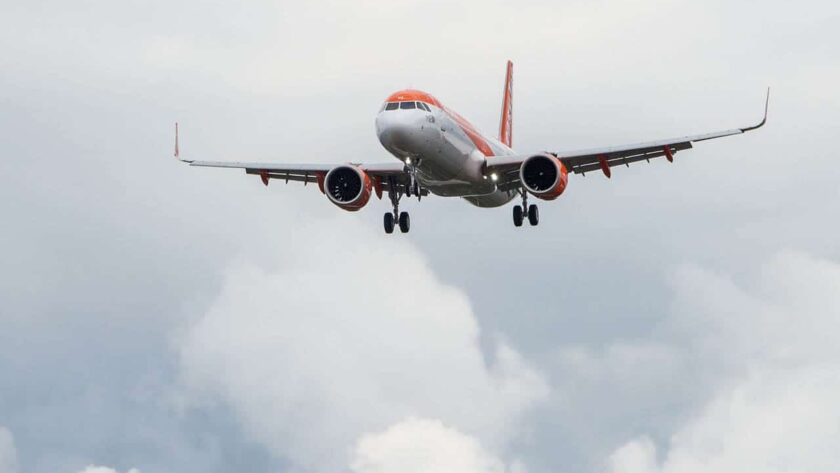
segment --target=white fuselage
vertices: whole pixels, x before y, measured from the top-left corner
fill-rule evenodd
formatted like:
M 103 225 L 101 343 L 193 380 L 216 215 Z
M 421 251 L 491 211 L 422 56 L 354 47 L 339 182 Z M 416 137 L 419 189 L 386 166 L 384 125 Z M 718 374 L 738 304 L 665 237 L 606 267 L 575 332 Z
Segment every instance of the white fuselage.
M 496 207 L 506 204 L 515 196 L 515 192 L 498 190 L 495 183 L 485 172 L 486 156 L 501 156 L 514 154 L 512 150 L 497 140 L 483 136 L 462 118 L 453 112 L 434 104 L 425 103 L 429 111 L 419 108 L 406 109 L 398 108 L 391 110 L 383 108 L 376 117 L 376 131 L 381 144 L 400 161 L 413 163 L 417 169 L 417 178 L 423 188 L 436 195 L 443 196 L 461 197 L 480 207 Z

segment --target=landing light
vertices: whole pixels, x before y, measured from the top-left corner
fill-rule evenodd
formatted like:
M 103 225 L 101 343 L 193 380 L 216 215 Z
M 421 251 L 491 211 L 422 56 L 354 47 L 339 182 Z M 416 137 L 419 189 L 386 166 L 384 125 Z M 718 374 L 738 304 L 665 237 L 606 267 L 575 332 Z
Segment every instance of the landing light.
M 492 181 L 495 182 L 498 180 L 498 175 L 496 173 L 492 173 L 490 176 Z
M 411 163 L 411 159 L 410 157 L 406 157 L 405 162 L 408 165 L 412 164 Z

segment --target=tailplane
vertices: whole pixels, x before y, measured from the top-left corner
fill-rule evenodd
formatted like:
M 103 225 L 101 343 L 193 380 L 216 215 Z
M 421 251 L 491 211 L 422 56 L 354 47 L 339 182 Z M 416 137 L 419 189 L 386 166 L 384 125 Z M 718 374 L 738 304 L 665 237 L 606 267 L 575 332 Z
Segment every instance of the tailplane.
M 513 65 L 511 61 L 508 61 L 502 107 L 499 132 L 499 140 L 508 147 L 512 147 L 512 97 L 513 75 Z

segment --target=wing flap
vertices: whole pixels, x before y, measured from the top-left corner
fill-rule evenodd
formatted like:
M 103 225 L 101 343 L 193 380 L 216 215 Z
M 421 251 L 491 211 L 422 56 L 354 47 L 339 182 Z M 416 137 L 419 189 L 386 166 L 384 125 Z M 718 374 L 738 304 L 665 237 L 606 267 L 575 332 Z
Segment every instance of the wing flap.
M 656 152 L 652 152 L 635 156 L 614 158 L 606 161 L 608 166 L 611 167 L 626 165 L 642 161 L 648 161 L 653 158 L 662 157 L 667 154 L 663 151 Z M 583 174 L 592 171 L 601 169 L 601 165 L 600 162 L 580 165 L 572 168 L 573 172 Z M 677 154 L 673 150 L 672 154 Z
M 293 172 L 271 171 L 256 169 L 246 169 L 246 174 L 258 175 L 267 179 L 275 179 L 284 180 L 287 182 L 291 181 L 308 183 L 313 182 L 313 183 L 318 181 L 318 175 L 323 173 L 318 171 L 312 172 L 305 172 L 303 173 Z

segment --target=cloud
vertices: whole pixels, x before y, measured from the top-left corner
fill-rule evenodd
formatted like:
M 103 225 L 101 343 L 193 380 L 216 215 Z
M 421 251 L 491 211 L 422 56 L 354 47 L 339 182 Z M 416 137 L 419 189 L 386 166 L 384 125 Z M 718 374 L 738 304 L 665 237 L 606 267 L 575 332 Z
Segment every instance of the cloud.
M 365 435 L 357 443 L 349 468 L 355 473 L 434 473 L 444 471 L 464 473 L 504 473 L 509 470 L 501 460 L 484 449 L 476 439 L 447 426 L 442 421 L 416 418 L 409 418 L 378 433 Z
M 254 438 L 305 471 L 334 471 L 346 466 L 346 453 L 363 433 L 386 428 L 410 416 L 438 419 L 466 434 L 478 438 L 490 449 L 501 448 L 518 431 L 521 414 L 547 396 L 548 388 L 541 374 L 530 367 L 514 349 L 499 341 L 492 349 L 492 361 L 485 359 L 479 345 L 479 326 L 464 293 L 439 281 L 417 250 L 403 240 L 381 238 L 378 231 L 344 221 L 340 246 L 329 228 L 339 228 L 334 221 L 319 226 L 320 231 L 303 231 L 273 252 L 254 252 L 258 259 L 248 258 L 228 269 L 221 293 L 208 310 L 184 331 L 181 349 L 183 377 L 193 399 L 200 395 L 205 401 L 220 399 L 232 406 Z
M 1 426 L 0 427 L 0 473 L 16 473 L 18 470 L 17 454 L 13 436 L 9 430 Z
M 119 473 L 118 471 L 112 468 L 100 466 L 94 466 L 92 465 L 87 467 L 83 470 L 78 473 Z M 136 469 L 132 468 L 125 473 L 140 473 L 140 471 Z
M 713 396 L 672 434 L 661 459 L 657 459 L 658 449 L 649 437 L 643 436 L 624 444 L 609 457 L 607 470 L 613 473 L 689 473 L 705 471 L 731 472 L 758 471 L 777 473 L 793 471 L 830 472 L 840 463 L 840 452 L 834 446 L 840 444 L 840 406 L 836 401 L 840 386 L 840 347 L 833 338 L 840 326 L 840 264 L 786 251 L 761 268 L 754 284 L 739 284 L 728 278 L 695 268 L 685 268 L 677 274 L 675 286 L 677 290 L 675 331 L 686 337 L 682 357 L 703 359 L 704 370 L 716 371 L 715 375 L 702 374 L 715 382 Z
M 709 471 L 728 472 L 757 471 L 776 473 L 793 471 L 832 472 L 840 462 L 840 454 L 835 447 L 840 441 L 840 433 L 837 429 L 840 413 L 836 400 L 840 387 L 840 376 L 836 366 L 799 370 L 758 373 L 730 388 L 723 390 L 694 418 L 673 435 L 661 464 L 656 461 L 657 448 L 649 438 L 636 439 L 619 448 L 611 457 L 609 471 L 613 473 L 689 473 Z
M 359 28 L 360 22 L 340 21 L 353 16 L 360 6 L 327 1 L 256 5 L 247 7 L 235 5 L 207 5 L 189 2 L 175 6 L 162 2 L 114 6 L 107 2 L 96 2 L 96 17 L 87 18 L 77 12 L 53 8 L 40 14 L 38 24 L 31 24 L 32 11 L 12 8 L 0 37 L 17 39 L 24 47 L 7 61 L 11 66 L 55 70 L 62 66 L 79 76 L 98 71 L 110 77 L 138 71 L 161 73 L 200 71 L 203 76 L 216 77 L 246 90 L 298 95 L 316 92 L 339 82 L 356 86 L 394 70 L 391 58 L 398 56 L 410 57 L 399 68 L 407 76 L 421 77 L 429 62 L 460 66 L 461 71 L 483 66 L 489 56 L 501 65 L 505 54 L 515 51 L 539 64 L 538 59 L 559 57 L 578 64 L 605 47 L 618 48 L 624 53 L 598 63 L 603 70 L 637 58 L 655 66 L 658 60 L 638 51 L 640 41 L 644 49 L 659 48 L 678 56 L 677 44 L 661 45 L 656 35 L 642 34 L 656 27 L 666 35 L 681 32 L 676 25 L 656 23 L 657 14 L 690 13 L 693 23 L 712 28 L 714 7 L 698 8 L 686 2 L 647 1 L 596 9 L 583 2 L 571 2 L 560 7 L 552 2 L 532 1 L 525 5 L 471 0 L 454 5 L 444 2 L 411 2 L 365 1 L 364 24 L 377 28 Z M 432 43 L 456 45 L 443 57 L 427 43 L 405 38 L 403 20 L 410 19 L 416 24 L 434 23 L 437 31 Z M 635 19 L 636 47 L 625 41 L 620 31 Z M 25 49 L 47 52 L 49 60 L 35 63 L 26 60 Z M 460 19 L 480 8 L 482 21 L 465 23 Z M 569 44 L 576 40 L 577 48 L 557 48 L 556 44 Z M 480 43 L 485 55 L 469 54 Z M 521 24 L 529 24 L 528 34 L 522 34 Z M 65 40 L 57 45 L 48 40 L 57 38 Z M 506 21 L 514 15 L 518 23 Z M 249 25 L 245 28 L 235 28 L 230 25 Z
M 827 359 L 837 362 L 840 358 L 840 351 L 831 334 L 840 328 L 840 290 L 840 265 L 830 260 L 818 259 L 802 253 L 788 251 L 778 254 L 760 268 L 751 280 L 740 284 L 732 278 L 695 267 L 686 267 L 677 272 L 674 279 L 675 298 L 673 328 L 679 338 L 690 344 L 693 351 L 711 360 L 717 360 L 731 367 L 743 368 L 752 364 L 768 364 L 781 363 L 799 365 Z
M 838 168 L 831 155 L 840 93 L 834 48 L 839 1 L 792 10 L 787 2 L 769 2 L 758 12 L 747 2 L 465 2 L 369 2 L 362 18 L 353 2 L 248 3 L 86 2 L 86 8 L 55 1 L 6 3 L 0 36 L 9 47 L 0 58 L 2 109 L 0 184 L 5 264 L 0 272 L 0 381 L 2 422 L 13 430 L 27 472 L 73 471 L 100 457 L 145 471 L 279 471 L 262 450 L 293 440 L 310 445 L 301 460 L 314 458 L 319 444 L 355 446 L 359 434 L 386 430 L 409 414 L 445 422 L 504 460 L 506 431 L 514 431 L 539 394 L 522 375 L 549 353 L 560 353 L 560 367 L 540 365 L 554 380 L 552 401 L 527 423 L 539 448 L 515 444 L 532 469 L 582 471 L 640 433 L 647 433 L 660 461 L 668 457 L 667 440 L 718 398 L 724 403 L 736 385 L 779 377 L 765 366 L 825 357 L 834 326 L 810 319 L 781 327 L 751 322 L 751 315 L 774 309 L 748 283 L 706 269 L 732 274 L 786 245 L 836 256 L 838 197 Z M 393 258 L 358 273 L 375 284 L 359 284 L 347 321 L 368 320 L 370 307 L 384 300 L 394 318 L 410 303 L 417 253 L 403 244 L 346 227 L 357 220 L 378 229 L 385 202 L 315 227 L 301 223 L 340 213 L 311 187 L 262 185 L 240 173 L 182 168 L 171 161 L 171 121 L 182 121 L 183 150 L 196 159 L 336 161 L 390 159 L 372 134 L 371 115 L 387 93 L 410 85 L 429 90 L 490 133 L 497 122 L 502 70 L 506 58 L 516 61 L 516 146 L 521 152 L 593 147 L 745 125 L 757 117 L 767 82 L 775 89 L 769 126 L 751 135 L 704 144 L 676 159 L 617 170 L 613 180 L 580 178 L 562 200 L 540 204 L 544 219 L 538 230 L 512 233 L 508 209 L 476 211 L 453 198 L 405 202 L 416 218 L 410 240 L 423 252 L 436 276 L 471 296 L 443 295 L 480 319 L 482 332 L 503 333 L 510 346 L 487 343 L 490 362 L 479 356 L 472 337 L 456 353 L 471 353 L 465 390 L 478 391 L 492 417 L 513 425 L 479 431 L 476 409 L 438 396 L 420 400 L 424 389 L 459 391 L 397 377 L 434 378 L 414 361 L 401 370 L 349 348 L 348 372 L 330 388 L 322 371 L 303 383 L 318 399 L 292 419 L 271 403 L 273 393 L 292 401 L 304 396 L 270 384 L 296 370 L 307 376 L 308 353 L 294 343 L 275 352 L 258 339 L 258 356 L 228 363 L 242 374 L 212 371 L 234 356 L 232 345 L 248 346 L 252 339 L 235 326 L 232 339 L 195 356 L 190 386 L 225 405 L 177 416 L 165 404 L 176 357 L 165 343 L 184 312 L 201 314 L 225 274 L 232 291 L 248 271 L 273 276 L 303 260 L 327 247 L 335 269 L 346 252 L 393 252 Z M 291 287 L 320 306 L 314 311 L 292 291 L 258 281 L 259 294 L 246 294 L 273 313 L 245 315 L 245 323 L 281 315 L 284 331 L 303 315 L 322 314 L 329 295 Z M 674 277 L 686 282 L 671 313 L 661 271 L 686 259 L 697 259 L 703 268 L 686 268 Z M 820 281 L 801 273 L 799 281 L 815 285 L 813 301 L 828 300 Z M 371 373 L 356 366 L 353 357 L 396 374 Z M 442 383 L 460 384 L 453 362 Z M 240 265 L 230 265 L 230 255 L 252 252 Z M 309 415 L 317 426 L 313 435 L 283 429 L 306 430 Z M 347 333 L 369 341 L 371 335 L 351 326 Z M 399 296 L 370 294 L 370 288 L 385 287 Z M 254 383 L 254 389 L 234 388 L 234 378 Z M 422 354 L 438 342 L 423 334 Z M 318 358 L 314 370 L 338 372 Z M 301 352 L 296 363 L 272 358 Z M 430 288 L 421 304 L 436 305 Z
M 656 461 L 656 447 L 653 441 L 647 436 L 644 436 L 626 444 L 615 451 L 608 460 L 608 471 L 612 473 L 654 473 L 658 471 L 658 467 Z

